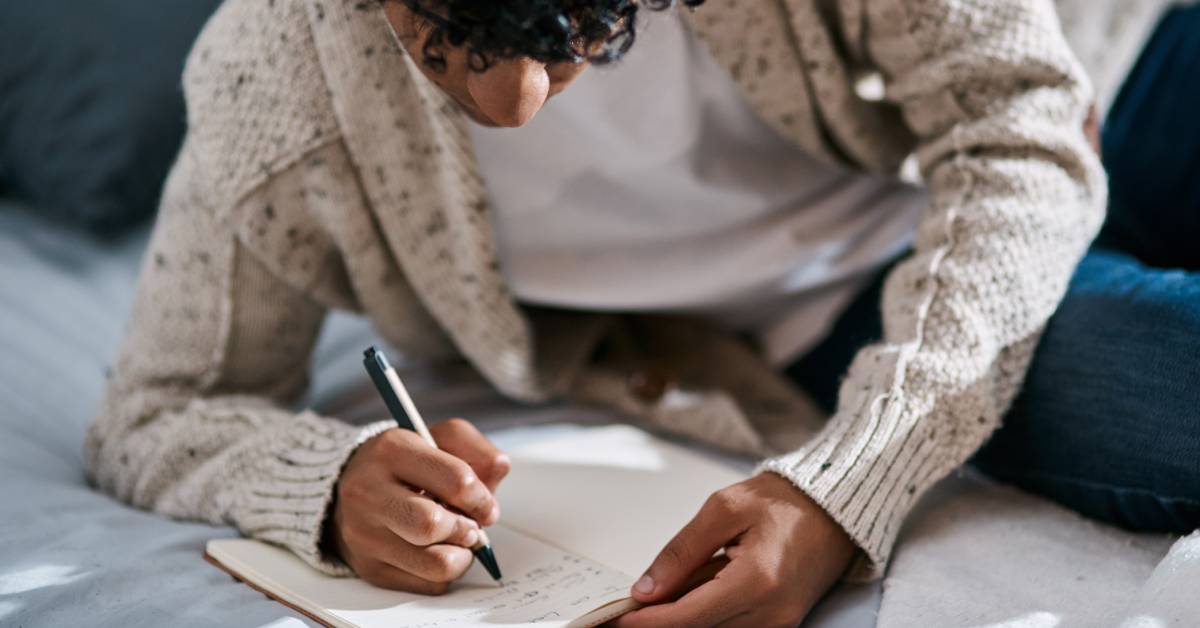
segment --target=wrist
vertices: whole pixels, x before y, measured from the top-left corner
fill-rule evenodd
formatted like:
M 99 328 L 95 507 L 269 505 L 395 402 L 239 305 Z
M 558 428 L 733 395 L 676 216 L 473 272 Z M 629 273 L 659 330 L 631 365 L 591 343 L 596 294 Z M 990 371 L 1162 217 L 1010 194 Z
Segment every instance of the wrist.
M 851 563 L 859 550 L 852 538 L 838 521 L 831 516 L 819 503 L 793 483 L 789 478 L 772 471 L 763 471 L 754 479 L 776 487 L 776 493 L 785 496 L 789 503 L 801 513 L 805 534 L 819 541 L 832 567 L 838 567 L 836 576 L 841 576 Z

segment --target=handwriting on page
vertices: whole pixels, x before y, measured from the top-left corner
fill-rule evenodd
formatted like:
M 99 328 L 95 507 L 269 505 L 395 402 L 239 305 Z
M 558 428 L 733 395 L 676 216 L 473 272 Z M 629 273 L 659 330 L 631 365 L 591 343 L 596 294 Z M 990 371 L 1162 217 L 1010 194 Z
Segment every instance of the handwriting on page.
M 544 626 L 560 626 L 604 604 L 627 596 L 630 582 L 624 574 L 549 546 L 523 535 L 498 527 L 490 534 L 505 576 L 498 585 L 480 576 L 477 567 L 445 596 L 418 599 L 389 609 L 359 610 L 337 610 L 337 614 L 361 626 L 386 625 L 402 625 L 414 628 L 437 628 L 459 626 L 536 624 Z

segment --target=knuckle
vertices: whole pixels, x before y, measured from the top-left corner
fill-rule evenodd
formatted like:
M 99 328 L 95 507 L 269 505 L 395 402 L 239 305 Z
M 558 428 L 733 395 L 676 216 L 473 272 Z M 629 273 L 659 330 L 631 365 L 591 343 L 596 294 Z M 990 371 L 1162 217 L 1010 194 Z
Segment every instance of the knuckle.
M 473 428 L 470 423 L 464 419 L 455 417 L 445 421 L 444 424 L 446 430 L 455 433 L 464 433 L 469 431 Z
M 415 432 L 410 430 L 397 428 L 386 432 L 390 437 L 388 443 L 388 454 L 395 456 L 403 456 L 406 458 L 411 456 L 414 449 L 420 449 L 427 446 L 421 436 Z
M 455 565 L 452 559 L 448 556 L 442 553 L 436 553 L 432 555 L 430 565 L 430 579 L 435 582 L 448 582 L 455 579 Z
M 468 465 L 460 461 L 451 465 L 449 472 L 449 480 L 451 487 L 452 499 L 464 502 L 470 500 L 478 499 L 478 481 L 475 475 Z
M 366 500 L 370 493 L 367 489 L 365 483 L 357 481 L 354 477 L 348 477 L 341 480 L 338 485 L 337 495 L 339 500 L 339 507 L 343 504 L 347 503 L 352 504 L 358 504 Z
M 440 509 L 427 509 L 418 519 L 414 527 L 414 531 L 418 542 L 422 544 L 430 544 L 436 541 L 444 527 L 446 518 L 444 512 Z
M 420 498 L 413 496 L 407 496 L 392 502 L 389 509 L 398 523 L 407 528 L 415 527 L 423 517 L 425 509 Z
M 397 429 L 389 429 L 382 434 L 379 440 L 379 448 L 384 454 L 391 455 L 398 453 L 406 448 L 408 443 L 406 437 L 405 430 Z
M 419 592 L 426 595 L 439 596 L 444 595 L 449 590 L 449 583 L 445 582 L 425 582 L 420 586 L 423 590 Z
M 430 580 L 437 582 L 448 582 L 457 579 L 465 570 L 465 562 L 459 552 L 455 551 L 451 548 L 438 547 L 427 550 L 429 562 Z
M 727 515 L 733 512 L 734 508 L 734 499 L 730 492 L 724 489 L 715 492 L 710 495 L 706 501 L 703 510 L 712 512 L 717 515 Z
M 408 533 L 409 541 L 415 544 L 426 545 L 435 541 L 444 517 L 442 509 L 425 499 L 418 497 L 410 497 L 401 501 L 398 507 L 399 513 L 398 518 L 405 529 Z

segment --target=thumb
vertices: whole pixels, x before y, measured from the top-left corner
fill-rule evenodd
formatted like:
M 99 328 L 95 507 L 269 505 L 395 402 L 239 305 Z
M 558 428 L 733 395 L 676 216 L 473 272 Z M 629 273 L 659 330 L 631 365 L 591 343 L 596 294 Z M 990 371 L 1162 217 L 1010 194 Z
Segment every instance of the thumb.
M 697 515 L 682 528 L 664 547 L 644 574 L 633 586 L 631 594 L 636 601 L 643 603 L 657 603 L 669 598 L 681 591 L 697 569 L 708 563 L 715 553 L 744 530 L 737 522 L 737 515 L 720 492 L 708 499 Z

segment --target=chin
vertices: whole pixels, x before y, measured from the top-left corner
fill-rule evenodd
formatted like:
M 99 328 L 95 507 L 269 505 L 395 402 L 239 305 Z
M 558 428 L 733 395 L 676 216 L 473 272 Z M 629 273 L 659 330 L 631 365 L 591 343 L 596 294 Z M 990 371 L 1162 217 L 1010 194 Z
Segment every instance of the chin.
M 473 121 L 482 126 L 493 128 L 508 128 L 498 124 L 491 120 L 469 111 L 467 114 Z
M 473 107 L 469 107 L 460 102 L 455 99 L 455 103 L 464 114 L 474 122 L 482 126 L 493 128 L 499 128 L 503 125 L 498 124 Z

